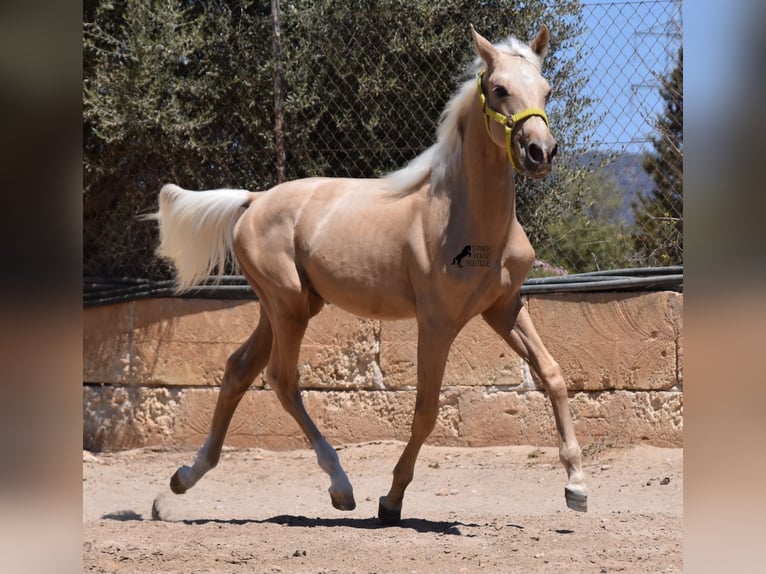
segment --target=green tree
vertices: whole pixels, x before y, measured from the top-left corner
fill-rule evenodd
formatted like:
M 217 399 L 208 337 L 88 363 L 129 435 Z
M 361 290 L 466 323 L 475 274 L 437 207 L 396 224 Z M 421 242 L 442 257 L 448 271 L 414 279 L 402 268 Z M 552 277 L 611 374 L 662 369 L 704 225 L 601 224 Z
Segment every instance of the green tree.
M 266 153 L 271 145 L 271 106 L 259 106 L 255 93 L 266 99 L 271 95 L 270 27 L 259 4 L 140 1 L 114 2 L 87 2 L 84 8 L 84 58 L 83 103 L 84 165 L 83 231 L 84 273 L 90 275 L 137 275 L 163 277 L 169 272 L 162 262 L 152 256 L 157 237 L 151 225 L 136 221 L 135 215 L 152 209 L 162 183 L 173 181 L 192 189 L 224 186 L 262 188 L 271 183 L 273 161 Z
M 556 89 L 548 112 L 560 149 L 560 165 L 553 176 L 540 183 L 519 176 L 519 213 L 538 252 L 575 270 L 594 258 L 590 250 L 575 258 L 576 243 L 560 251 L 561 222 L 570 217 L 593 218 L 593 211 L 581 197 L 586 174 L 574 164 L 582 134 L 592 127 L 590 101 L 581 94 L 587 77 L 576 42 L 582 26 L 580 1 L 526 2 L 519 0 L 285 0 L 281 1 L 282 60 L 273 60 L 270 2 L 229 0 L 164 2 L 147 0 L 89 0 L 84 6 L 84 273 L 91 275 L 167 276 L 168 270 L 152 254 L 156 239 L 152 226 L 135 221 L 135 215 L 153 208 L 160 185 L 170 180 L 188 188 L 237 187 L 265 190 L 276 182 L 274 134 L 274 72 L 278 67 L 282 80 L 284 130 L 288 179 L 312 175 L 370 177 L 396 169 L 432 144 L 440 114 L 474 55 L 467 24 L 473 23 L 484 36 L 497 41 L 511 32 L 522 39 L 531 37 L 542 22 L 551 29 L 551 46 L 543 72 Z
M 660 93 L 665 102 L 664 110 L 655 123 L 655 134 L 652 140 L 654 152 L 646 154 L 643 164 L 645 171 L 653 178 L 654 186 L 650 193 L 639 196 L 633 207 L 637 230 L 634 234 L 635 248 L 645 265 L 675 265 L 683 263 L 683 47 L 678 50 L 676 65 L 673 70 L 661 80 Z
M 290 39 L 284 45 L 285 111 L 286 137 L 292 160 L 288 178 L 307 175 L 374 176 L 396 169 L 431 145 L 443 107 L 463 79 L 469 63 L 475 56 L 468 26 L 471 22 L 484 36 L 497 41 L 512 33 L 521 39 L 531 37 L 542 22 L 548 25 L 552 33 L 550 54 L 546 60 L 546 75 L 557 89 L 558 102 L 549 115 L 564 149 L 573 147 L 589 118 L 583 111 L 589 102 L 580 95 L 585 76 L 574 63 L 561 52 L 576 54 L 572 47 L 579 30 L 581 8 L 578 1 L 531 3 L 514 0 L 497 0 L 485 3 L 463 0 L 295 0 L 283 3 L 283 36 Z
M 631 259 L 630 227 L 621 214 L 623 203 L 622 194 L 617 184 L 602 172 L 582 169 L 578 177 L 572 177 L 564 192 L 548 195 L 539 210 L 540 216 L 554 216 L 545 225 L 545 232 L 549 242 L 547 250 L 536 249 L 538 258 L 548 263 L 555 261 L 566 270 L 574 272 L 594 271 L 630 266 Z

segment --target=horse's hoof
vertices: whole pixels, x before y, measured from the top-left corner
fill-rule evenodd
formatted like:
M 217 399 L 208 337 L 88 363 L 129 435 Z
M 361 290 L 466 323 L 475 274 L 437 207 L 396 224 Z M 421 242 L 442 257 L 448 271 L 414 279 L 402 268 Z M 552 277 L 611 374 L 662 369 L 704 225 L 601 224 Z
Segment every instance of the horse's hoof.
M 576 511 L 583 512 L 587 512 L 587 494 L 581 493 L 576 492 L 565 487 L 565 497 L 567 506 L 571 509 Z
M 187 490 L 181 479 L 179 474 L 182 469 L 178 469 L 173 475 L 170 480 L 170 488 L 173 493 L 178 494 L 184 494 Z
M 384 500 L 385 497 L 381 497 L 379 501 L 378 517 L 382 524 L 386 526 L 394 526 L 399 525 L 401 518 L 401 509 L 390 509 L 385 505 Z
M 351 511 L 356 508 L 356 504 L 352 493 L 350 496 L 345 497 L 338 493 L 330 492 L 331 500 L 333 507 L 339 510 L 344 511 Z

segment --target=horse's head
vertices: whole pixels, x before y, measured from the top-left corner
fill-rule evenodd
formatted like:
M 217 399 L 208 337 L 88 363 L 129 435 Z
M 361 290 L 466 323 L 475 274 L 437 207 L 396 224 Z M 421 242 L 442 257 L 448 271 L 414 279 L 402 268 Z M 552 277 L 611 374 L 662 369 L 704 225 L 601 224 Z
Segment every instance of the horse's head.
M 527 45 L 493 45 L 471 27 L 475 47 L 486 68 L 479 78 L 478 91 L 483 107 L 487 129 L 492 139 L 497 145 L 507 149 L 508 156 L 516 168 L 535 178 L 542 178 L 549 174 L 552 168 L 552 161 L 557 151 L 557 144 L 549 129 L 547 117 L 544 110 L 551 88 L 548 82 L 541 74 L 542 61 L 548 50 L 549 32 L 546 26 L 542 25 L 536 37 Z

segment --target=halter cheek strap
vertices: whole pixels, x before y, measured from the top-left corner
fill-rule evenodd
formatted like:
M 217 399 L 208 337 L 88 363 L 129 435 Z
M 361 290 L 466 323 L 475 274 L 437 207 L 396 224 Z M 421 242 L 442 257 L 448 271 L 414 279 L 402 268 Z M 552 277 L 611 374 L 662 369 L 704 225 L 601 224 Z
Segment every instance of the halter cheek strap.
M 493 109 L 487 104 L 487 100 L 483 90 L 482 80 L 486 70 L 483 70 L 478 77 L 477 89 L 480 102 L 482 106 L 487 132 L 491 139 L 490 120 L 494 121 L 504 126 L 505 134 L 506 149 L 508 157 L 512 164 L 518 171 L 523 172 L 523 168 L 517 156 L 513 151 L 511 139 L 514 129 L 524 120 L 530 117 L 535 116 L 541 117 L 545 122 L 549 126 L 548 118 L 544 110 L 537 108 L 527 108 L 509 117 Z

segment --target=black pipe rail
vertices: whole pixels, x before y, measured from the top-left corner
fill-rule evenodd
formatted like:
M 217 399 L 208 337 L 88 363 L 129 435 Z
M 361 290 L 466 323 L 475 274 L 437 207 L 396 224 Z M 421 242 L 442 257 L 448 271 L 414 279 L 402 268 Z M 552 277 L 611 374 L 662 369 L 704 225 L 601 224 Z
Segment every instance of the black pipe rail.
M 121 278 L 83 277 L 83 307 L 92 307 L 120 303 L 139 299 L 168 297 L 222 299 L 257 299 L 255 293 L 251 290 L 243 276 L 227 275 L 219 278 L 209 277 L 204 283 L 181 294 L 176 294 L 174 280 L 152 280 L 126 277 Z M 683 266 L 678 266 L 662 267 L 621 269 L 527 279 L 521 287 L 521 295 L 560 293 L 634 291 L 656 291 L 660 290 L 683 291 Z

